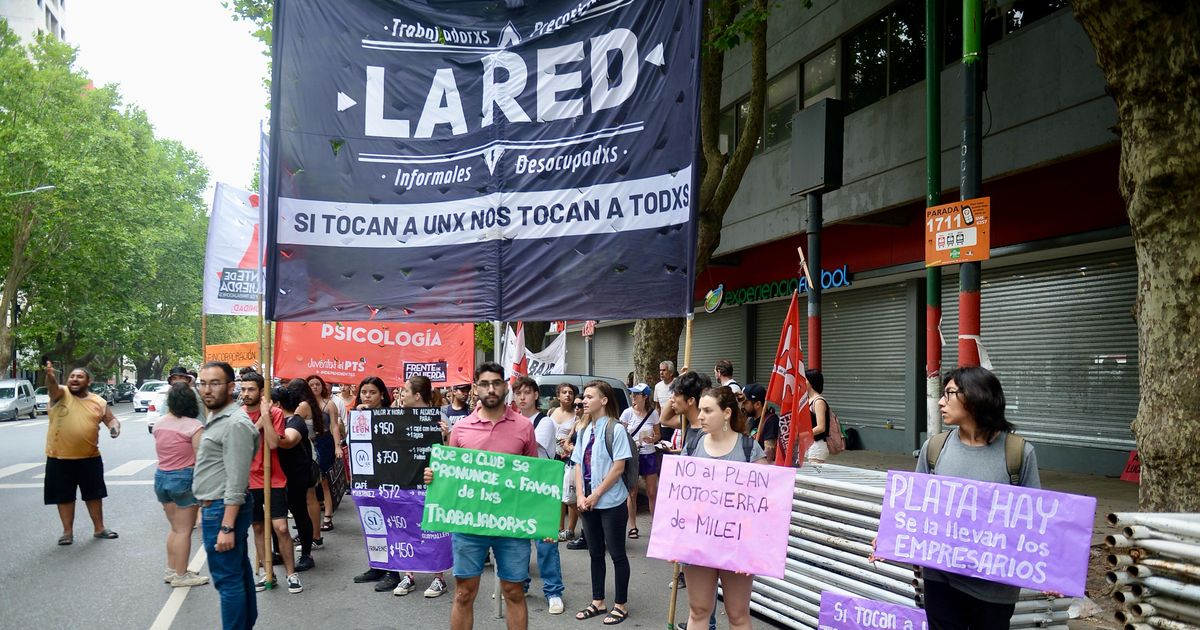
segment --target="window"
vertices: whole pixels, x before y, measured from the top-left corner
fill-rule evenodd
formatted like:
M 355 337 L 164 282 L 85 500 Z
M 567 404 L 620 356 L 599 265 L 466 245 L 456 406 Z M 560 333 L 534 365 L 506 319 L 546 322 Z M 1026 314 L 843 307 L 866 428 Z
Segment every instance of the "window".
M 1005 15 L 1005 33 L 1012 33 L 1036 21 L 1048 16 L 1069 5 L 1068 0 L 1016 0 Z
M 803 64 L 803 107 L 807 107 L 826 98 L 837 98 L 837 55 L 838 49 L 836 45 L 832 45 Z
M 846 100 L 850 111 L 855 111 L 924 79 L 924 56 L 925 40 L 923 3 L 918 0 L 901 0 L 880 15 L 864 24 L 844 38 L 846 85 Z
M 728 155 L 735 145 L 736 141 L 735 137 L 737 121 L 736 107 L 729 107 L 722 111 L 719 118 L 718 139 L 718 147 L 721 154 Z
M 736 125 L 736 130 L 735 137 L 740 141 L 744 134 L 746 123 L 750 109 L 749 99 L 741 101 L 737 106 Z M 761 133 L 757 139 L 755 151 L 758 151 L 762 146 Z
M 770 148 L 790 139 L 792 123 L 792 119 L 797 110 L 798 79 L 799 73 L 798 68 L 794 67 L 779 75 L 768 84 L 766 98 L 766 113 L 764 121 L 764 131 L 766 148 Z

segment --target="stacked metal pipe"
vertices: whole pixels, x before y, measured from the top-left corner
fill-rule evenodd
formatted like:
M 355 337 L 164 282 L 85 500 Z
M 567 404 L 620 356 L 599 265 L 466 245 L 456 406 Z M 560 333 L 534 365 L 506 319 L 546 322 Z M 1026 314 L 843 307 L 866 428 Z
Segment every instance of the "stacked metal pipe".
M 918 571 L 911 565 L 889 561 L 868 562 L 872 541 L 877 532 L 886 482 L 886 473 L 831 464 L 807 465 L 798 469 L 794 491 L 788 553 L 784 580 L 756 576 L 751 597 L 751 610 L 757 614 L 788 628 L 817 628 L 821 593 L 826 590 L 892 603 L 919 607 L 923 606 L 923 582 Z M 1038 592 L 1023 590 L 1010 628 L 1066 628 L 1066 620 L 1077 615 L 1070 598 L 1049 598 Z
M 1115 615 L 1127 630 L 1149 630 L 1153 628 L 1172 630 L 1200 630 L 1200 513 L 1113 513 L 1108 516 L 1109 522 L 1118 528 L 1118 533 L 1108 536 L 1106 540 L 1110 552 L 1107 559 L 1112 569 L 1105 576 L 1114 586 L 1113 598 L 1123 607 Z

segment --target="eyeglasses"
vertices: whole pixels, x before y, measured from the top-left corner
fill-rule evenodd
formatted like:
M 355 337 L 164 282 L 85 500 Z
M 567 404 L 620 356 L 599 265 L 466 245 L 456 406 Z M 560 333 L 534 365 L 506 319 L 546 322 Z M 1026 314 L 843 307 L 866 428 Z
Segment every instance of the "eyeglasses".
M 214 380 L 216 381 L 198 381 L 196 386 L 200 389 L 214 389 L 232 382 L 230 381 Z
M 574 406 L 575 409 L 580 410 L 584 408 L 584 404 L 582 403 L 575 403 Z
M 486 381 L 480 381 L 476 382 L 476 386 L 483 390 L 492 389 L 499 389 L 504 387 L 507 381 L 496 379 L 498 380 Z
M 944 398 L 948 400 L 952 397 L 958 396 L 962 393 L 961 390 L 953 389 L 947 389 L 943 391 L 941 398 Z

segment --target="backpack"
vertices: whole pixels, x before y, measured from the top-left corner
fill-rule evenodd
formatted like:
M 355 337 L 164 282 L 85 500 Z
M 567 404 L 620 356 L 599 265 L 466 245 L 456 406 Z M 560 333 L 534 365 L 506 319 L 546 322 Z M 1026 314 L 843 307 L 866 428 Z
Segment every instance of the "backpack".
M 549 415 L 542 411 L 539 411 L 532 420 L 535 431 L 542 420 L 543 421 Z
M 1023 437 L 1007 432 L 1005 440 L 1005 459 L 1010 485 L 1020 485 L 1020 477 L 1024 461 L 1024 451 L 1025 441 Z M 929 438 L 926 447 L 926 454 L 928 466 L 931 474 L 935 474 L 936 463 L 952 431 L 946 431 Z
M 686 456 L 693 456 L 699 441 L 705 433 L 700 430 L 694 430 L 688 433 L 689 437 L 685 440 L 686 444 L 682 454 Z M 748 463 L 752 461 L 751 459 L 753 451 L 754 441 L 753 439 L 744 434 L 739 434 L 739 443 L 742 447 L 744 456 L 744 461 Z M 696 435 L 695 440 L 690 437 L 691 435 Z
M 631 456 L 624 466 L 622 477 L 626 488 L 631 491 L 636 488 L 639 475 L 639 460 L 637 447 L 632 436 L 625 432 L 625 436 L 629 445 Z M 604 440 L 611 460 L 613 456 L 614 432 L 614 426 L 618 420 L 609 417 L 604 432 Z
M 846 441 L 839 421 L 836 414 L 832 409 L 827 400 L 822 396 L 817 396 L 813 400 L 821 400 L 825 402 L 828 413 L 826 433 L 826 445 L 830 455 L 835 455 L 846 450 Z

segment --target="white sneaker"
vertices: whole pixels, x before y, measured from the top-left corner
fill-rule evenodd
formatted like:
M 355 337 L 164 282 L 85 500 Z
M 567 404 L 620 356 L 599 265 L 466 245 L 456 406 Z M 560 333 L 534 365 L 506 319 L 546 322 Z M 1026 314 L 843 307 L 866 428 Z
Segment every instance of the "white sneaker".
M 408 594 L 415 589 L 415 582 L 411 576 L 405 575 L 394 589 L 393 594 L 397 596 L 403 596 Z
M 171 582 L 171 587 L 189 587 L 200 586 L 209 583 L 210 579 L 208 576 L 202 576 L 192 571 L 188 571 L 183 575 L 176 575 Z
M 298 574 L 294 573 L 287 577 L 287 584 L 288 592 L 294 594 L 300 593 L 304 590 Z
M 264 592 L 266 589 L 267 575 L 264 573 L 260 573 L 255 583 L 255 588 L 256 592 Z M 272 574 L 270 581 L 275 585 L 279 583 Z
M 430 586 L 424 592 L 424 597 L 429 598 L 435 598 L 443 595 L 446 591 L 446 585 L 443 579 L 439 577 L 435 577 Z
M 164 570 L 163 579 L 164 583 L 170 584 L 177 575 L 173 569 L 168 568 Z
M 548 598 L 549 606 L 549 614 L 554 615 L 562 614 L 564 611 L 564 604 L 562 598 L 557 596 Z

